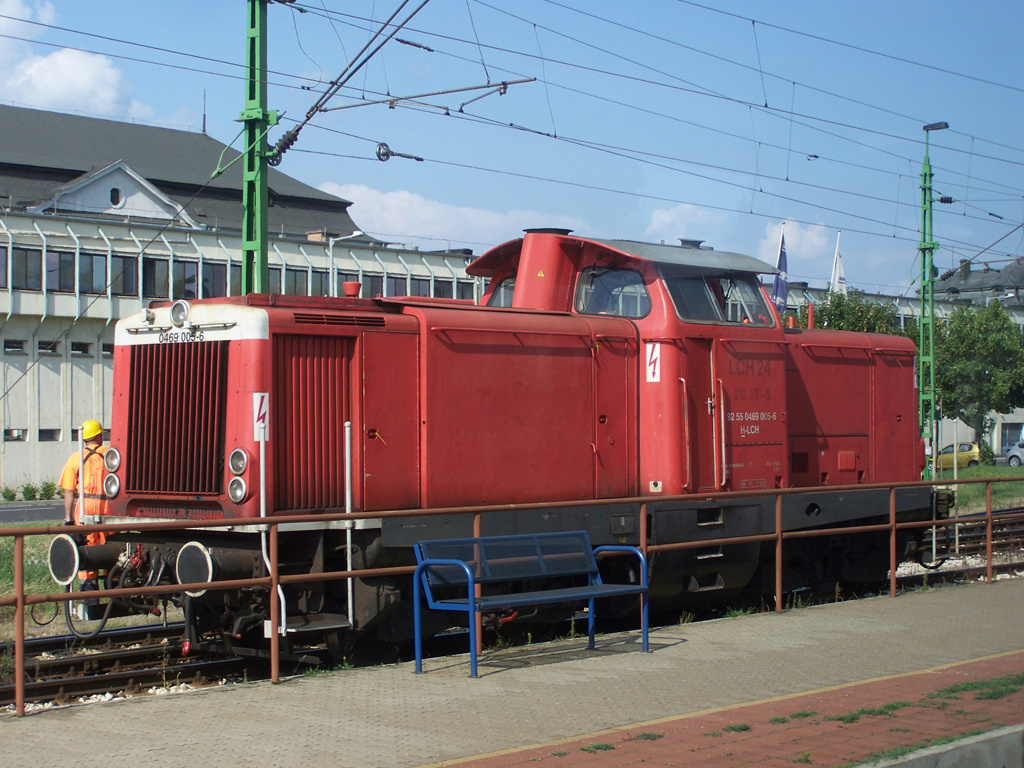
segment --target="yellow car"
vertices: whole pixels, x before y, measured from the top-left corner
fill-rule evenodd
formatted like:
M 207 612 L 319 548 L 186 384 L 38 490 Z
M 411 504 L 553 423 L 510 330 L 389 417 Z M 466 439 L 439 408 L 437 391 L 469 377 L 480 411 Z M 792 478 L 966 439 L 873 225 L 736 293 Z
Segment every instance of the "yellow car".
M 978 444 L 972 443 L 959 443 L 956 447 L 955 460 L 958 468 L 977 466 L 980 462 L 980 454 Z M 936 469 L 952 469 L 954 460 L 954 445 L 949 445 L 942 449 L 937 457 L 936 464 Z

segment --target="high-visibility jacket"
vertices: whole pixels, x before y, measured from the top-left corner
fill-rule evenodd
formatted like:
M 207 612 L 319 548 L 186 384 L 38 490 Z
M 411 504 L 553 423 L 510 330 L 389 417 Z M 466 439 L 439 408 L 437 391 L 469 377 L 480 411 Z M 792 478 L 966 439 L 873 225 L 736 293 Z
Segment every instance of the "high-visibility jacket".
M 80 455 L 77 451 L 70 456 L 64 468 L 58 484 L 63 490 L 75 492 L 74 519 L 76 524 L 80 524 L 81 504 L 78 494 L 84 495 L 84 515 L 103 516 L 107 514 L 108 502 L 102 488 L 104 473 L 103 455 L 109 446 L 103 445 L 85 445 L 83 462 L 84 481 L 80 484 L 79 476 Z M 90 545 L 106 543 L 106 534 L 98 532 L 86 535 L 86 544 Z M 94 572 L 80 572 L 80 578 L 96 579 L 98 575 Z

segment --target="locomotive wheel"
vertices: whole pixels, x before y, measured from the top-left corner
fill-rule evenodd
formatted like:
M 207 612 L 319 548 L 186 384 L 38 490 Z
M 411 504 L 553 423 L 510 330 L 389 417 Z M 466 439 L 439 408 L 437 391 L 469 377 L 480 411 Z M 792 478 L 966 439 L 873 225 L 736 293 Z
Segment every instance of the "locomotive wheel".
M 353 654 L 353 649 L 354 645 L 352 632 L 347 630 L 336 629 L 325 632 L 325 644 L 330 662 L 335 665 L 343 664 L 350 660 Z

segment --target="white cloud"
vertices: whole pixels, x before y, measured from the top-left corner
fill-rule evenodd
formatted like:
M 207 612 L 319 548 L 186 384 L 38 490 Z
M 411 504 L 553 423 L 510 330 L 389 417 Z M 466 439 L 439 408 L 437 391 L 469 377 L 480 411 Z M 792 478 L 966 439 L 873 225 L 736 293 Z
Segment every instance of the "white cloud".
M 825 274 L 827 279 L 830 274 L 834 249 L 834 236 L 831 229 L 823 225 L 804 225 L 791 221 L 785 221 L 785 230 L 788 270 L 791 276 L 805 278 Z M 758 242 L 757 257 L 773 265 L 777 263 L 779 252 L 779 240 L 782 223 L 771 222 L 765 228 L 765 236 Z
M 680 204 L 670 208 L 655 209 L 651 214 L 649 223 L 644 232 L 644 237 L 651 240 L 675 243 L 679 239 L 707 239 L 712 226 L 723 223 L 727 218 L 725 213 L 688 204 Z
M 44 55 L 37 55 L 29 42 L 0 37 L 0 99 L 6 102 L 45 109 L 152 121 L 154 113 L 151 108 L 130 98 L 130 87 L 120 69 L 106 56 L 69 49 L 60 49 Z M 0 14 L 21 19 L 52 23 L 57 15 L 51 2 L 28 3 L 23 0 L 0 0 Z M 42 30 L 8 19 L 0 19 L 0 33 L 21 37 L 42 35 Z
M 586 222 L 577 218 L 527 210 L 513 210 L 502 212 L 453 205 L 425 198 L 417 193 L 402 190 L 384 192 L 362 185 L 324 182 L 319 189 L 354 202 L 349 211 L 358 228 L 381 239 L 434 249 L 442 247 L 471 247 L 479 253 L 485 248 L 520 237 L 523 229 L 541 226 L 558 227 L 585 233 L 589 228 Z

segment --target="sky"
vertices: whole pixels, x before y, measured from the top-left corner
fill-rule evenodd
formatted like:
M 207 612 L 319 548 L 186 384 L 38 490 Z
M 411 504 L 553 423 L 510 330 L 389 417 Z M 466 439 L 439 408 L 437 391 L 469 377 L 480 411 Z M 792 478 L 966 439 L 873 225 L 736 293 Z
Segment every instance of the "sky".
M 934 208 L 935 263 L 941 272 L 966 259 L 995 269 L 1024 254 L 1024 74 L 1019 55 L 1024 6 L 1021 0 L 825 3 L 808 0 L 619 0 L 397 0 L 302 0 L 268 7 L 269 107 L 284 116 L 268 136 L 272 142 L 306 115 L 393 12 L 397 23 L 416 13 L 305 125 L 279 170 L 352 202 L 350 213 L 361 230 L 388 241 L 426 249 L 471 248 L 477 255 L 534 227 L 562 227 L 585 236 L 673 243 L 682 238 L 776 262 L 784 227 L 790 279 L 825 286 L 838 245 L 848 285 L 870 292 L 902 295 L 916 290 L 925 125 L 945 121 L 950 128 L 929 134 L 935 193 L 955 201 Z M 244 99 L 245 2 L 179 0 L 173 3 L 0 0 L 0 103 L 200 131 L 241 149 L 239 115 Z M 378 143 L 415 158 L 376 159 Z

